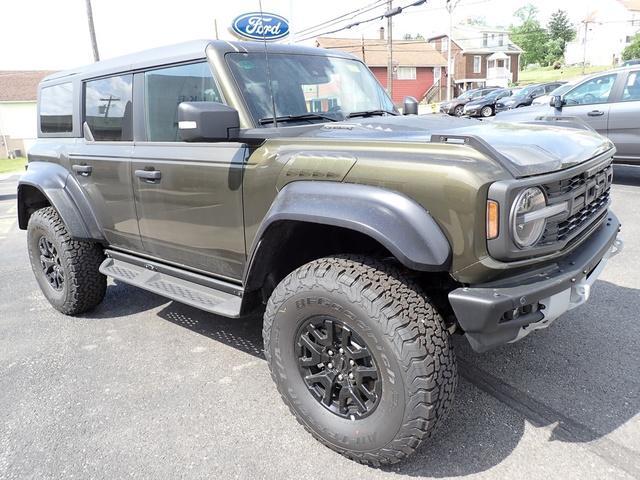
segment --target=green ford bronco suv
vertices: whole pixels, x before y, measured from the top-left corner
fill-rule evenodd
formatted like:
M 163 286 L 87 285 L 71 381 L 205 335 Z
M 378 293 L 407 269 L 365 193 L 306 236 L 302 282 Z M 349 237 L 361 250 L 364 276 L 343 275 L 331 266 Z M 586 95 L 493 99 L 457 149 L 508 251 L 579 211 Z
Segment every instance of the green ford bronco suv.
M 29 166 L 18 186 L 19 226 L 27 230 L 28 249 L 35 278 L 54 309 L 75 316 L 98 306 L 106 292 L 107 276 L 219 315 L 234 317 L 263 312 L 264 353 L 281 396 L 300 423 L 321 442 L 350 458 L 373 465 L 394 463 L 410 455 L 441 424 L 452 404 L 458 376 L 450 335 L 462 334 L 480 352 L 519 339 L 586 301 L 594 282 L 609 257 L 621 248 L 618 219 L 609 209 L 614 145 L 588 128 L 566 119 L 546 118 L 518 125 L 432 115 L 401 115 L 365 64 L 347 54 L 296 46 L 217 41 L 198 41 L 102 62 L 47 77 L 39 87 L 39 138 L 29 153 Z M 407 99 L 403 113 L 415 112 L 415 103 Z

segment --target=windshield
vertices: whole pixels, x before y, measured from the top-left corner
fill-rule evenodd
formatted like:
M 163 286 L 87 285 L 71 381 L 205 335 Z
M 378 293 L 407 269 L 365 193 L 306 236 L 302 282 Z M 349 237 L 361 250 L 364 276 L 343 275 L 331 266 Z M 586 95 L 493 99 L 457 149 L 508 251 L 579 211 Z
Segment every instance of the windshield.
M 312 55 L 270 54 L 269 59 L 269 68 L 273 90 L 273 98 L 277 117 L 301 117 L 293 120 L 305 123 L 332 120 L 342 120 L 357 112 L 395 112 L 393 103 L 372 74 L 360 61 L 321 55 Z M 257 124 L 268 124 L 274 115 L 264 53 L 229 53 L 226 58 L 233 75 L 244 97 L 251 114 Z
M 525 87 L 523 88 L 515 94 L 512 96 L 525 97 L 531 93 L 534 89 L 538 88 L 538 85 L 530 85 L 532 86 Z
M 479 97 L 481 93 L 481 91 L 477 90 L 471 90 L 465 92 L 458 97 L 458 99 L 471 99 Z
M 575 85 L 576 84 L 568 83 L 560 86 L 556 88 L 549 93 L 550 96 L 554 96 L 561 95 L 565 93 Z
M 505 96 L 509 94 L 509 91 L 505 90 L 495 90 L 486 95 L 483 99 L 487 99 L 491 100 L 495 99 L 499 97 Z

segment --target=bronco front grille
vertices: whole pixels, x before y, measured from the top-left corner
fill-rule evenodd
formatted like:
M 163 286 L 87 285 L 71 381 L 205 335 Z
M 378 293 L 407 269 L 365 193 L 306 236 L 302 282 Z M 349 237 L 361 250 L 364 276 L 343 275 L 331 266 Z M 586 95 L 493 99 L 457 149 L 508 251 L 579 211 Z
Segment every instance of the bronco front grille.
M 613 170 L 610 164 L 594 172 L 584 172 L 567 179 L 563 179 L 543 186 L 547 196 L 548 205 L 564 202 L 568 202 L 568 212 L 549 219 L 544 233 L 538 245 L 542 246 L 575 239 L 592 224 L 599 221 L 606 213 L 606 209 L 610 201 L 610 191 L 612 180 Z

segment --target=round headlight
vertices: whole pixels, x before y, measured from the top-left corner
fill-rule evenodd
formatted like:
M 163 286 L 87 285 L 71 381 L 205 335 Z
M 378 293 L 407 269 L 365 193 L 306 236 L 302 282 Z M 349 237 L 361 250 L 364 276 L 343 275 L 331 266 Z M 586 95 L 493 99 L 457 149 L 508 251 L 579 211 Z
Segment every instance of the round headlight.
M 546 207 L 546 201 L 545 196 L 541 189 L 533 187 L 520 192 L 516 198 L 512 207 L 511 214 L 511 228 L 514 241 L 519 248 L 526 248 L 532 246 L 539 240 L 545 230 L 546 218 L 538 218 L 534 215 L 530 214 Z

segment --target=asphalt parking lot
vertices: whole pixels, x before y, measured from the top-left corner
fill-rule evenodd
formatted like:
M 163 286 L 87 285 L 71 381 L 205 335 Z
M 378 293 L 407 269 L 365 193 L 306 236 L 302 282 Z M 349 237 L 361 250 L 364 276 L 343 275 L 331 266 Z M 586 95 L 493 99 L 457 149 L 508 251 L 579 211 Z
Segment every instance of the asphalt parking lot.
M 622 221 L 625 250 L 611 261 L 596 284 L 590 303 L 568 313 L 548 329 L 535 333 L 520 342 L 483 355 L 473 353 L 462 338 L 455 338 L 461 376 L 454 412 L 446 425 L 407 462 L 381 471 L 354 463 L 318 444 L 296 423 L 277 395 L 261 351 L 260 319 L 226 320 L 123 284 L 110 283 L 104 303 L 88 316 L 68 318 L 53 310 L 42 296 L 31 273 L 25 246 L 25 233 L 16 226 L 15 177 L 0 180 L 0 478 L 274 478 L 398 478 L 421 477 L 612 479 L 640 478 L 640 167 L 616 167 L 612 206 Z

